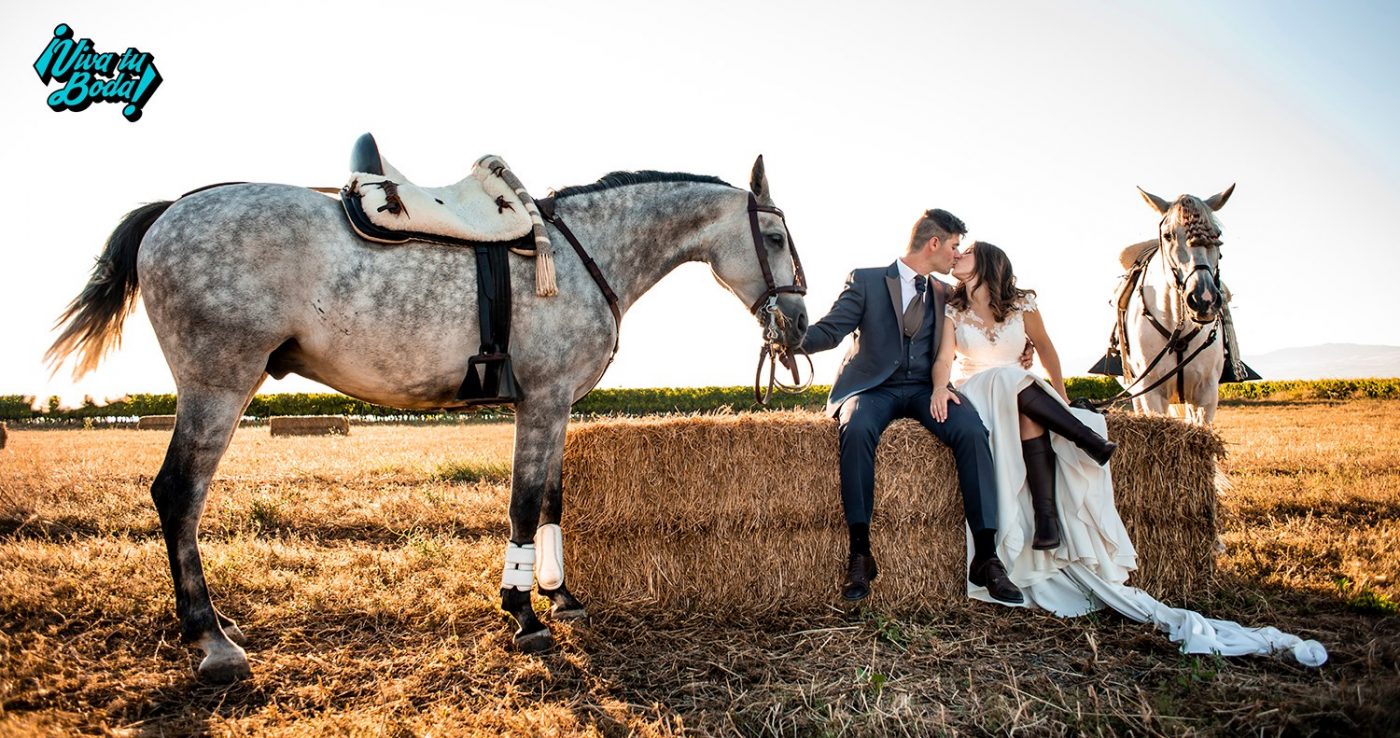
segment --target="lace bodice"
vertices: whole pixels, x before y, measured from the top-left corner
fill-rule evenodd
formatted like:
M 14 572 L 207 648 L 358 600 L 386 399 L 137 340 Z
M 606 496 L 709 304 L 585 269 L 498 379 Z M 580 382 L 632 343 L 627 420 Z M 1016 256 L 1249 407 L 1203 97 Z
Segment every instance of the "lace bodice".
M 945 316 L 952 320 L 957 346 L 957 351 L 953 369 L 953 380 L 957 382 L 987 368 L 1020 364 L 1020 357 L 1025 348 L 1026 336 L 1023 313 L 1037 310 L 1034 295 L 1027 295 L 1019 300 L 1004 321 L 989 326 L 971 309 L 958 311 L 950 305 L 945 305 Z

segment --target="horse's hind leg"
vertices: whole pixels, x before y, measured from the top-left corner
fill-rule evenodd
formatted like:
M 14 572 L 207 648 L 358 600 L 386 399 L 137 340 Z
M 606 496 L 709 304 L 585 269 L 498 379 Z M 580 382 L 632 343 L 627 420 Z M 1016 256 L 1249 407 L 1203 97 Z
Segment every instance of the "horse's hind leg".
M 206 655 L 197 669 L 201 678 L 225 683 L 250 676 L 246 654 L 225 629 L 226 624 L 240 640 L 242 631 L 214 608 L 204 577 L 197 535 L 210 481 L 252 391 L 199 386 L 181 386 L 177 401 L 177 420 L 165 461 L 152 486 L 152 496 L 159 514 L 175 588 L 177 613 L 184 641 L 198 644 Z

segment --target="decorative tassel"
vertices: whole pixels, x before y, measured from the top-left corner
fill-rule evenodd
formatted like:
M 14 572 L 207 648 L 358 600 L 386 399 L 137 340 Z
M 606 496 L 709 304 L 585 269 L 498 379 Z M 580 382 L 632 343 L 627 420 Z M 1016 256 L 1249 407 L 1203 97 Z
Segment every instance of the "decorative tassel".
M 537 249 L 536 262 L 536 295 L 543 297 L 552 297 L 558 293 L 555 275 L 555 271 L 552 246 L 542 246 Z
M 490 172 L 501 179 L 512 189 L 523 204 L 531 221 L 535 245 L 534 251 L 530 252 L 518 249 L 511 249 L 514 254 L 535 258 L 536 282 L 536 294 L 541 297 L 552 297 L 558 294 L 553 255 L 553 249 L 543 222 L 533 199 L 505 162 L 499 156 L 489 155 L 477 161 L 477 165 L 487 167 Z M 498 208 L 503 199 L 498 197 Z
M 1229 307 L 1229 303 L 1232 297 L 1227 287 L 1221 282 L 1217 285 L 1221 293 L 1222 302 L 1221 307 L 1221 318 L 1223 330 L 1223 343 L 1230 365 L 1229 370 L 1235 378 L 1244 378 L 1248 376 L 1242 358 Z

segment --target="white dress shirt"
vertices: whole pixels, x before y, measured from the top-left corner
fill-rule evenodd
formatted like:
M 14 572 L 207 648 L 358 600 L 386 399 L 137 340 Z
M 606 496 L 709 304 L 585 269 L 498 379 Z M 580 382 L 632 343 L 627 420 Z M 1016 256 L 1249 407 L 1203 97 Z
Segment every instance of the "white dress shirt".
M 897 262 L 901 280 L 901 293 L 903 309 L 907 310 L 910 303 L 917 293 L 915 285 L 915 277 L 919 275 L 915 270 L 910 267 L 900 257 Z

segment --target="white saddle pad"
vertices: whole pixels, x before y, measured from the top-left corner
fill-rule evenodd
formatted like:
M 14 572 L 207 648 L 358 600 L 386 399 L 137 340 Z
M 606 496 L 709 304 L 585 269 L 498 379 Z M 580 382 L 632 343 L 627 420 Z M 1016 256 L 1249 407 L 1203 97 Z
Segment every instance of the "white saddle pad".
M 500 163 L 499 158 L 487 156 L 477 161 L 470 174 L 456 184 L 444 187 L 422 187 L 409 182 L 400 172 L 381 157 L 384 175 L 354 172 L 347 187 L 349 191 L 361 193 L 363 210 L 373 224 L 386 230 L 409 234 L 418 233 L 477 242 L 499 242 L 513 240 L 530 234 L 532 223 L 525 206 L 504 180 L 482 163 L 489 159 Z

